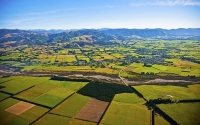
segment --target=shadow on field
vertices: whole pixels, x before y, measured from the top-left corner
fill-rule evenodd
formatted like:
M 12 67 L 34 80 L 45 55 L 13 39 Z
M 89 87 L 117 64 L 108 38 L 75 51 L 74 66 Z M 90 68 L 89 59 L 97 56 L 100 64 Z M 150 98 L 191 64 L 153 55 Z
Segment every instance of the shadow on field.
M 128 87 L 124 85 L 116 84 L 112 83 L 108 83 L 93 81 L 90 82 L 78 91 L 77 93 L 88 96 L 93 97 L 91 98 L 96 98 L 96 99 L 109 102 L 112 101 L 112 100 L 115 95 L 115 94 L 122 93 L 133 93 L 133 90 L 132 90 Z
M 12 80 L 13 79 L 11 79 L 1 82 L 0 80 L 0 84 L 8 82 Z

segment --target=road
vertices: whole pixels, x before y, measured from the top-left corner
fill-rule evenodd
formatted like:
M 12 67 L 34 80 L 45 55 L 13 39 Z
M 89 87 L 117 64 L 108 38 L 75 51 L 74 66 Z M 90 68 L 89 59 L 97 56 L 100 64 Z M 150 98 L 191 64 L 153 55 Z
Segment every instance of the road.
M 78 45 L 80 44 L 75 43 L 78 47 L 80 49 L 82 48 Z
M 124 69 L 120 70 L 118 75 L 122 82 L 127 86 L 129 85 L 123 80 L 125 79 L 121 77 L 120 74 L 123 70 Z

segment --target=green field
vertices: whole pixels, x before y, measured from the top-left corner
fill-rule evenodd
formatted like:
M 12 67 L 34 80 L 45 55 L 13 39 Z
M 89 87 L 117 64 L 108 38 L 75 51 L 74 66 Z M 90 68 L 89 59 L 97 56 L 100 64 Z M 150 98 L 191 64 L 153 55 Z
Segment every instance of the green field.
M 5 110 L 10 107 L 16 104 L 21 101 L 15 99 L 9 98 L 5 100 L 0 102 L 0 123 L 6 125 L 21 124 L 19 125 L 24 124 L 24 125 L 29 124 L 35 120 L 46 112 L 48 111 L 48 109 L 38 106 L 34 106 L 21 114 L 17 116 L 17 115 L 10 113 L 6 111 Z
M 149 100 L 152 99 L 165 98 L 165 99 L 170 97 L 163 96 L 165 95 L 168 94 L 166 95 L 171 95 L 173 96 L 172 100 L 189 99 L 197 99 L 198 97 L 197 95 L 196 97 L 195 91 L 193 94 L 193 91 L 190 87 L 194 89 L 193 86 L 200 86 L 200 85 L 189 85 L 189 89 L 188 87 L 174 86 L 166 85 L 168 86 L 156 85 L 142 85 L 140 86 L 134 86 L 134 88 L 138 90 L 145 98 Z
M 36 85 L 33 87 L 27 90 L 16 95 L 14 96 L 16 97 L 40 104 L 51 107 L 53 107 L 66 98 L 72 94 L 76 91 L 83 87 L 83 86 L 87 84 L 87 82 L 77 82 L 65 81 L 61 81 L 49 80 L 49 77 L 44 77 L 41 81 L 41 83 Z
M 141 35 L 150 36 L 154 34 L 153 29 L 148 29 L 140 35 L 130 35 L 132 30 L 118 29 L 120 33 L 113 31 L 109 31 L 112 35 L 107 34 L 103 28 L 100 33 L 97 29 L 91 30 L 71 31 L 67 31 L 57 34 L 52 33 L 61 31 L 44 31 L 40 30 L 35 33 L 34 29 L 29 31 L 21 30 L 1 29 L 0 47 L 0 82 L 0 124 L 20 125 L 33 123 L 42 125 L 49 124 L 89 125 L 94 123 L 75 118 L 75 117 L 88 102 L 91 98 L 103 101 L 107 101 L 109 105 L 98 124 L 103 125 L 147 125 L 151 124 L 151 111 L 154 106 L 144 100 L 158 101 L 154 105 L 157 106 L 181 125 L 199 125 L 200 111 L 200 103 L 185 103 L 178 100 L 196 100 L 200 99 L 200 84 L 192 84 L 200 82 L 200 43 L 199 36 L 179 35 L 171 37 L 172 34 L 166 37 L 161 34 L 162 37 L 157 36 L 144 38 Z M 25 101 L 36 105 L 21 114 L 17 115 L 10 113 L 6 109 L 16 104 L 21 101 Z M 64 76 L 72 78 L 81 78 L 77 76 L 97 76 L 98 78 L 90 78 L 91 82 L 64 81 L 52 80 L 50 76 Z M 165 120 L 161 114 L 155 113 L 155 125 L 169 125 L 168 121 Z M 129 80 L 128 84 L 142 94 L 144 98 L 139 98 L 130 87 L 125 86 L 120 77 Z M 168 82 L 163 80 L 184 80 L 189 82 L 182 83 L 182 81 L 174 83 L 172 81 Z M 164 99 L 168 99 L 172 100 L 172 104 L 163 104 Z M 106 76 L 104 81 L 99 75 Z M 149 81 L 154 80 L 161 81 L 160 83 Z M 164 33 L 161 29 L 155 29 L 157 30 Z M 88 61 L 86 63 L 80 61 L 82 60 Z M 130 34 L 127 36 L 122 34 Z M 137 33 L 142 32 L 138 30 Z M 162 100 L 160 102 L 156 99 Z
M 3 124 L 7 123 L 8 122 L 14 118 L 17 117 L 13 114 L 9 113 L 5 111 L 0 111 L 0 123 Z
M 72 125 L 96 125 L 96 123 L 86 121 L 75 119 L 73 119 L 67 124 Z
M 101 122 L 101 124 L 106 125 L 108 124 L 113 125 L 131 125 L 129 124 L 139 125 L 150 124 L 150 112 L 151 111 L 147 110 L 146 106 L 145 106 L 141 104 L 140 105 L 125 103 L 112 101 L 112 102 L 103 118 Z
M 131 125 L 129 124 L 139 125 L 150 124 L 150 112 L 145 105 L 142 105 L 145 103 L 144 100 L 138 97 L 133 93 L 124 93 L 120 94 L 116 94 L 114 98 L 104 116 L 102 119 L 101 124 L 106 125 L 108 124 L 113 125 Z
M 78 48 L 75 44 L 79 44 L 80 37 L 83 41 L 87 42 L 89 41 L 85 39 L 91 39 L 91 36 L 81 36 L 79 37 L 75 37 L 68 41 L 62 41 L 62 43 L 56 43 L 53 45 L 36 45 L 32 48 L 26 45 L 21 45 L 16 49 L 11 46 L 8 46 L 4 49 L 0 49 L 0 51 L 5 54 L 1 57 L 2 61 L 0 64 L 9 64 L 14 66 L 18 66 L 24 68 L 20 71 L 45 72 L 47 73 L 52 72 L 60 72 L 62 73 L 74 71 L 78 72 L 97 73 L 106 75 L 109 74 L 117 74 L 119 71 L 119 69 L 125 69 L 126 67 L 130 67 L 122 73 L 124 77 L 128 77 L 133 79 L 138 77 L 137 75 L 143 74 L 143 79 L 147 78 L 149 73 L 153 73 L 154 77 L 166 77 L 171 76 L 175 77 L 180 76 L 185 78 L 196 77 L 200 77 L 200 67 L 199 60 L 200 62 L 199 41 L 197 40 L 164 40 L 152 39 L 134 40 L 136 39 L 125 40 L 126 45 L 120 40 L 111 40 L 107 42 L 116 42 L 118 44 L 111 44 L 106 46 L 97 44 L 91 45 L 85 45 Z M 80 64 L 77 66 L 79 60 L 85 60 L 88 62 L 85 64 Z M 54 49 L 59 46 L 58 50 Z M 67 49 L 65 45 L 69 45 Z M 144 66 L 144 64 L 148 64 L 148 66 Z M 105 67 L 107 71 L 103 71 Z M 103 63 L 104 67 L 101 67 Z M 113 67 L 110 67 L 112 63 Z
M 129 103 L 133 104 L 143 102 L 144 100 L 143 99 L 138 97 L 135 93 L 122 93 L 120 94 L 116 94 L 113 100 L 113 101 L 125 103 Z
M 170 125 L 170 123 L 169 123 L 162 117 L 158 114 L 156 114 L 155 116 L 154 114 L 154 119 L 155 125 Z
M 19 115 L 20 117 L 33 121 L 35 120 L 49 110 L 47 109 L 39 106 L 35 106 L 30 109 Z
M 89 82 L 83 82 L 69 81 L 62 81 L 50 80 L 44 83 L 47 83 L 45 84 L 56 86 L 63 88 L 66 88 L 73 91 L 77 91 L 78 90 L 87 84 Z
M 69 123 L 71 120 L 71 118 L 61 116 L 50 114 L 45 115 L 42 119 L 41 119 L 34 124 L 37 125 L 58 125 L 69 124 Z
M 40 79 L 37 79 L 37 77 L 30 77 L 14 76 L 16 77 L 5 78 L 5 80 L 4 79 L 3 77 L 2 80 L 7 82 L 0 83 L 2 84 L 0 85 L 5 86 L 5 88 L 2 88 L 1 91 L 3 91 L 14 94 L 18 93 L 35 85 L 39 83 L 40 81 L 41 83 Z M 10 81 L 7 81 L 6 80 L 8 79 Z M 42 81 L 42 78 L 41 79 Z M 1 78 L 0 80 L 1 81 Z M 27 82 L 24 82 L 25 81 Z
M 56 86 L 47 84 L 41 84 L 43 83 L 39 84 L 30 89 L 27 90 L 21 93 L 20 93 L 17 95 L 15 96 L 29 101 L 31 101 L 36 98 L 37 98 L 42 95 L 50 91 L 50 90 L 54 90 L 52 89 L 56 88 Z
M 66 98 L 71 95 L 75 91 L 65 88 L 59 87 L 58 81 L 57 86 L 55 85 L 43 83 L 37 85 L 32 88 L 17 95 L 15 96 L 32 102 L 33 102 L 47 106 L 52 107 L 53 107 Z
M 191 63 L 193 62 L 183 61 L 179 60 L 179 64 L 180 62 L 179 66 L 178 63 L 175 63 L 174 66 L 167 66 L 155 64 L 150 67 L 145 67 L 143 63 L 134 63 L 129 66 L 125 71 L 130 71 L 136 73 L 141 74 L 141 72 L 147 73 L 148 71 L 148 73 L 152 72 L 152 73 L 160 75 L 158 74 L 160 73 L 173 74 L 181 76 L 186 76 L 191 75 L 200 76 L 200 72 L 199 68 L 200 66 L 199 64 Z
M 10 95 L 4 93 L 0 93 L 0 101 L 4 99 L 9 97 Z
M 0 102 L 0 111 L 3 111 L 13 105 L 18 103 L 19 102 L 21 101 L 15 99 L 9 98 Z
M 83 55 L 79 55 L 81 56 L 77 56 L 79 60 L 87 60 L 85 61 L 89 62 L 89 58 Z
M 12 125 L 16 124 L 17 125 L 23 125 L 21 124 L 27 125 L 31 123 L 32 121 L 18 116 L 13 117 L 15 118 L 9 120 L 9 121 L 4 124 L 5 125 Z
M 63 98 L 48 94 L 44 94 L 32 100 L 32 102 L 33 102 L 47 106 L 52 107 L 56 106 L 57 104 L 63 100 L 65 99 Z
M 73 55 L 67 55 L 64 57 L 64 61 L 67 62 L 75 62 L 76 60 L 75 56 Z
M 158 107 L 171 117 L 175 120 L 181 125 L 199 125 L 200 123 L 200 119 L 199 121 L 200 115 L 200 104 L 198 103 L 180 103 L 178 104 L 159 104 Z
M 57 107 L 51 111 L 52 113 L 59 114 L 65 116 L 74 117 L 83 107 L 89 100 L 90 99 L 89 97 L 78 94 L 75 94 L 73 95 L 65 101 L 62 103 Z
M 1 90 L 5 91 L 6 87 L 9 92 L 13 92 L 13 96 L 22 99 L 29 101 L 30 103 L 34 103 L 39 104 L 53 108 L 52 110 L 43 117 L 37 120 L 35 124 L 67 124 L 71 125 L 75 124 L 86 125 L 91 125 L 96 124 L 91 122 L 79 120 L 74 118 L 77 114 L 87 103 L 91 98 L 97 98 L 99 93 L 102 97 L 102 93 L 107 93 L 108 98 L 111 94 L 112 90 L 120 91 L 115 93 L 113 98 L 108 108 L 102 118 L 100 122 L 101 125 L 105 125 L 109 124 L 114 125 L 128 125 L 132 124 L 139 125 L 150 124 L 151 120 L 151 112 L 145 104 L 146 103 L 143 99 L 138 97 L 135 93 L 122 93 L 121 88 L 123 91 L 122 87 L 113 87 L 116 86 L 122 86 L 117 84 L 111 84 L 114 86 L 109 88 L 108 83 L 88 82 L 64 81 L 50 80 L 50 77 L 37 77 L 15 76 L 11 76 L 13 77 L 0 78 L 0 84 L 6 86 Z M 193 99 L 200 99 L 200 84 L 192 84 L 184 87 L 180 86 L 164 85 L 144 85 L 132 86 L 137 90 L 148 100 L 153 99 L 162 98 L 166 99 L 170 97 L 165 96 L 165 94 L 174 96 L 170 100 Z M 49 109 L 36 105 L 18 116 L 10 113 L 4 110 L 20 102 L 21 100 L 13 99 L 11 95 L 0 92 L 0 123 L 8 125 L 11 124 L 29 124 L 33 122 L 49 110 Z M 199 115 L 200 107 L 199 103 L 176 103 L 172 104 L 159 104 L 157 105 L 160 109 L 166 113 L 181 125 L 192 124 L 196 125 L 199 124 Z M 155 125 L 170 125 L 167 121 L 156 113 L 155 118 Z M 86 93 L 79 94 L 77 93 L 85 88 L 89 89 L 85 92 L 92 93 L 94 94 L 88 96 L 84 96 L 89 94 Z M 16 85 L 18 85 L 23 88 L 17 88 L 16 92 L 10 88 L 14 89 Z M 105 85 L 105 87 L 100 91 L 101 88 L 96 85 Z M 34 86 L 28 89 L 26 87 L 32 85 Z M 93 87 L 87 87 L 92 83 Z M 65 101 L 62 100 L 66 99 Z M 59 102 L 63 101 L 62 103 Z

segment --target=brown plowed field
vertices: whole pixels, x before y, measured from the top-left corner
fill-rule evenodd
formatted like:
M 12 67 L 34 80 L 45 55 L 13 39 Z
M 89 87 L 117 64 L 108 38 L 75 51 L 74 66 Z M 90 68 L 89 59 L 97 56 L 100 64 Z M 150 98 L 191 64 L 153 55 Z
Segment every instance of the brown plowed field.
M 26 111 L 34 106 L 35 106 L 35 105 L 25 102 L 22 101 L 6 109 L 5 111 L 9 112 L 16 115 L 19 115 Z
M 87 121 L 98 122 L 103 114 L 105 110 L 109 103 L 107 102 L 102 101 L 95 99 L 90 99 L 90 100 L 81 110 L 75 117 L 75 118 L 85 120 Z

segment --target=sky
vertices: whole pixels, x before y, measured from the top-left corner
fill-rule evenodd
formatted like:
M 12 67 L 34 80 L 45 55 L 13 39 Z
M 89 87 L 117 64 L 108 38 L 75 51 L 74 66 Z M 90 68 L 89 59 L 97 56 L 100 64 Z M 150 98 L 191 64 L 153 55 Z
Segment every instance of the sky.
M 0 0 L 0 29 L 4 28 L 9 29 L 80 29 L 84 28 L 88 29 L 95 28 L 93 29 L 102 28 L 127 28 L 131 29 L 134 28 L 138 29 L 151 28 L 162 28 L 166 29 L 187 28 L 200 28 L 200 0 Z

